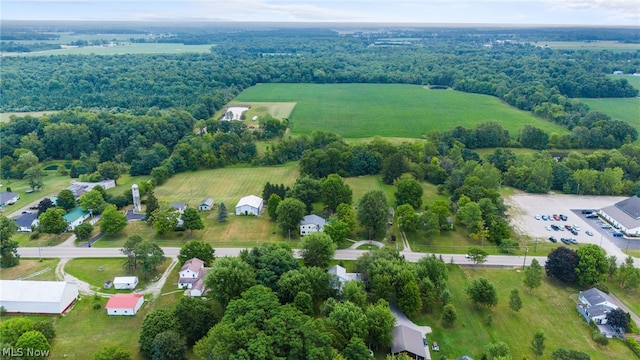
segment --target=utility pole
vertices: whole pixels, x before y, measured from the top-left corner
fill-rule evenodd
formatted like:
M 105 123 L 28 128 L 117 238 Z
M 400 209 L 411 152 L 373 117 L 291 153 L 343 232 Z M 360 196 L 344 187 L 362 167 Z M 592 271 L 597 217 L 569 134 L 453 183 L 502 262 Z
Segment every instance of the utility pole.
M 526 247 L 525 250 L 525 255 L 524 257 L 522 270 L 524 271 L 526 262 L 526 259 L 528 251 L 528 247 Z

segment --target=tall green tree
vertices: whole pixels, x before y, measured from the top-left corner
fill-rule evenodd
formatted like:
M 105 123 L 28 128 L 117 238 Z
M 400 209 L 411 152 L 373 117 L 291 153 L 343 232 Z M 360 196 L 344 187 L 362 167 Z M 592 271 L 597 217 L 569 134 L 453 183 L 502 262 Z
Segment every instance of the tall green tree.
M 286 198 L 278 205 L 277 212 L 277 219 L 279 225 L 285 234 L 290 238 L 293 229 L 294 234 L 298 234 L 297 228 L 299 230 L 300 222 L 303 218 L 306 211 L 305 208 L 305 204 L 296 198 Z
M 522 302 L 518 289 L 513 289 L 510 294 L 509 306 L 513 311 L 518 312 L 522 307 Z
M 18 242 L 11 239 L 17 230 L 17 224 L 3 215 L 0 218 L 0 267 L 5 268 L 12 267 L 18 265 L 20 256 L 17 251 L 18 246 Z
M 371 190 L 363 195 L 358 204 L 357 218 L 361 225 L 363 227 L 367 230 L 369 239 L 380 237 L 385 233 L 389 216 L 389 204 L 383 191 L 379 190 Z
M 215 249 L 208 243 L 201 241 L 197 240 L 193 240 L 188 242 L 181 248 L 179 253 L 177 257 L 179 262 L 181 266 L 188 260 L 193 258 L 197 258 L 203 261 L 205 267 L 210 267 L 215 259 Z
M 78 202 L 84 211 L 90 211 L 95 214 L 99 214 L 103 212 L 103 210 L 107 204 L 103 196 L 102 192 L 96 189 L 93 189 L 81 195 Z
M 154 273 L 157 267 L 165 261 L 164 251 L 153 240 L 144 239 L 137 243 L 133 251 L 136 259 L 137 267 L 141 272 L 145 278 Z
M 115 234 L 120 232 L 128 225 L 127 219 L 125 214 L 118 210 L 115 205 L 109 205 L 104 209 L 100 223 L 100 231 L 106 234 Z
M 413 207 L 409 204 L 404 204 L 399 206 L 398 206 L 395 212 L 395 217 L 398 219 L 397 222 L 400 230 L 404 232 L 412 232 L 418 229 L 420 225 L 420 217 L 416 213 Z
M 423 307 L 421 293 L 418 285 L 418 281 L 414 273 L 404 268 L 398 275 L 395 286 L 396 297 L 398 302 L 398 306 L 401 311 L 408 315 L 412 315 L 415 314 Z
M 476 246 L 473 246 L 469 248 L 468 253 L 472 260 L 475 264 L 481 264 L 485 262 L 488 256 L 488 252 L 485 250 L 481 248 Z
M 206 287 L 210 289 L 216 299 L 225 307 L 231 300 L 239 298 L 244 291 L 256 284 L 256 274 L 250 265 L 235 257 L 223 257 L 217 259 L 209 271 L 205 280 Z
M 160 206 L 158 200 L 155 195 L 152 189 L 149 189 L 146 193 L 146 206 L 145 208 L 147 221 L 152 221 L 153 214 L 156 210 L 160 208 Z
M 43 358 L 42 354 L 48 354 L 51 347 L 48 341 L 44 335 L 40 332 L 36 330 L 32 330 L 26 332 L 22 334 L 14 344 L 15 348 L 23 350 L 23 355 L 19 358 L 29 360 L 38 360 Z
M 218 209 L 217 222 L 220 223 L 226 222 L 228 217 L 227 209 L 225 204 L 223 203 L 225 202 L 221 202 Z
M 294 258 L 291 248 L 286 244 L 272 244 L 264 244 L 254 247 L 249 250 L 243 250 L 240 254 L 240 259 L 251 266 L 255 270 L 257 283 L 261 284 L 277 292 L 277 283 L 279 278 L 288 271 L 301 268 L 298 260 Z
M 43 178 L 47 174 L 38 166 L 33 166 L 24 171 L 24 178 L 27 179 L 29 185 L 32 190 L 37 191 L 43 188 L 44 184 L 43 182 Z
M 305 175 L 296 179 L 292 189 L 287 193 L 287 198 L 291 197 L 299 200 L 305 205 L 306 213 L 310 213 L 313 208 L 313 203 L 319 201 L 321 197 L 321 186 L 319 181 L 309 176 Z M 287 199 L 282 200 L 286 201 Z
M 339 204 L 351 204 L 353 193 L 351 189 L 338 174 L 331 174 L 321 181 L 321 187 L 320 191 L 322 200 L 331 212 L 335 212 Z
M 68 223 L 64 219 L 65 211 L 62 209 L 57 207 L 55 208 L 50 208 L 44 213 L 39 216 L 39 223 L 40 231 L 44 233 L 48 233 L 58 235 L 66 231 L 68 227 Z
M 598 246 L 593 244 L 589 244 L 579 248 L 576 252 L 578 256 L 578 263 L 575 270 L 578 277 L 578 283 L 582 286 L 589 286 L 606 279 L 606 276 L 609 266 L 604 250 Z
M 104 347 L 99 350 L 92 355 L 91 360 L 132 360 L 132 354 L 126 350 L 122 349 L 115 345 L 111 345 Z
M 139 337 L 140 351 L 146 358 L 152 358 L 154 354 L 153 342 L 157 335 L 166 331 L 171 331 L 180 332 L 180 325 L 173 311 L 166 309 L 158 309 L 147 314 L 144 319 L 141 328 Z
M 304 237 L 302 241 L 302 256 L 305 266 L 312 267 L 328 268 L 331 261 L 332 260 L 336 250 L 336 246 L 329 235 L 322 233 L 312 233 Z
M 88 222 L 85 222 L 76 227 L 73 231 L 73 232 L 76 236 L 77 240 L 82 242 L 84 241 L 88 241 L 90 238 L 94 228 L 92 224 Z
M 181 336 L 179 332 L 172 330 L 168 330 L 157 334 L 154 338 L 152 344 L 153 360 L 182 360 L 186 358 L 186 346 L 185 339 Z
M 497 292 L 495 288 L 487 279 L 483 278 L 479 278 L 472 281 L 465 289 L 465 291 L 469 297 L 472 302 L 476 305 L 482 306 L 489 307 L 497 305 L 498 301 Z
M 455 322 L 457 318 L 457 311 L 454 305 L 452 304 L 448 304 L 443 307 L 441 316 L 441 320 L 444 326 L 447 327 L 452 327 Z
M 634 260 L 631 256 L 627 256 L 623 264 L 620 266 L 617 277 L 617 280 L 621 287 L 629 291 L 637 289 L 640 285 L 640 269 L 634 267 Z
M 408 204 L 412 206 L 414 210 L 420 209 L 422 205 L 422 201 L 423 189 L 420 183 L 415 178 L 412 174 L 405 173 L 395 180 L 394 183 L 396 187 L 396 191 L 394 195 L 396 199 L 396 204 L 398 205 Z
M 374 358 L 370 355 L 370 351 L 362 339 L 358 337 L 352 337 L 346 347 L 342 353 L 346 359 L 370 359 Z
M 183 224 L 184 228 L 189 230 L 191 234 L 195 230 L 200 230 L 204 229 L 204 224 L 201 218 L 199 212 L 195 208 L 187 207 L 182 215 Z
M 544 354 L 545 344 L 544 345 L 545 338 L 544 334 L 541 330 L 537 330 L 534 336 L 531 343 L 531 347 L 534 353 L 536 359 Z
M 576 268 L 578 264 L 578 256 L 576 252 L 563 246 L 560 246 L 554 250 L 548 255 L 545 267 L 546 275 L 557 279 L 568 284 L 577 283 L 578 279 Z
M 335 331 L 336 337 L 335 341 L 338 349 L 345 348 L 351 338 L 356 337 L 362 339 L 366 338 L 367 334 L 367 318 L 364 312 L 361 308 L 350 302 L 339 303 L 339 301 L 324 319 L 327 326 Z
M 392 313 L 388 302 L 380 298 L 376 303 L 371 305 L 366 308 L 365 313 L 367 320 L 368 335 L 366 340 L 370 347 L 378 348 L 382 347 L 385 348 L 391 346 L 393 339 L 392 333 L 396 322 L 395 316 Z
M 62 208 L 66 213 L 77 206 L 76 200 L 72 191 L 68 189 L 64 189 L 59 192 L 56 199 L 56 206 Z
M 276 221 L 277 219 L 277 208 L 282 199 L 278 194 L 273 193 L 270 196 L 267 203 L 267 209 L 269 216 L 271 220 Z
M 523 281 L 525 286 L 529 288 L 530 294 L 533 289 L 538 287 L 541 285 L 543 270 L 539 263 L 537 259 L 533 259 L 530 266 L 525 269 L 524 274 L 524 279 Z
M 178 224 L 178 220 L 179 214 L 171 207 L 157 208 L 152 214 L 150 220 L 155 230 L 157 235 L 165 235 L 175 230 Z

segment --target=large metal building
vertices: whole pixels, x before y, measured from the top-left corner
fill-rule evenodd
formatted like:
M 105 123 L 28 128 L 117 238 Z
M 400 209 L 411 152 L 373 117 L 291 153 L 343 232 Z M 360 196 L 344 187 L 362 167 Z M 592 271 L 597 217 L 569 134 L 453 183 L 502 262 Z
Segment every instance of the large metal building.
M 4 307 L 7 313 L 46 314 L 60 314 L 65 312 L 75 301 L 79 297 L 78 289 L 76 284 L 64 281 L 45 281 L 13 280 L 0 280 L 0 306 Z

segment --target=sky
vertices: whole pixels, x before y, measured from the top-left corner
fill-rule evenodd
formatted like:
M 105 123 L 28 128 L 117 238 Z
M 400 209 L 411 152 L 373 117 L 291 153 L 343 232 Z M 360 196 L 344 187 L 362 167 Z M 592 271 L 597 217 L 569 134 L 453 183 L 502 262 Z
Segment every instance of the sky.
M 340 22 L 460 24 L 586 25 L 601 26 L 640 26 L 640 0 L 399 0 L 1 0 L 0 5 L 0 20 L 56 20 L 153 21 L 228 21 L 251 22 Z

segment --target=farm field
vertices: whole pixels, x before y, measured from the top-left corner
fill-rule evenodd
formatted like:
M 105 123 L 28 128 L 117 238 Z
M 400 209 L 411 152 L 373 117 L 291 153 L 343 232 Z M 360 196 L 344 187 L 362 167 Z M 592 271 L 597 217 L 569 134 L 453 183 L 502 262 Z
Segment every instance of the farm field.
M 640 90 L 640 76 L 636 75 L 627 74 L 625 75 L 610 75 L 608 76 L 612 79 L 625 79 L 635 88 Z
M 42 261 L 35 259 L 20 259 L 19 265 L 9 268 L 3 268 L 0 272 L 0 279 L 5 280 L 27 279 L 30 280 L 44 280 L 42 281 L 51 280 L 57 280 L 55 274 L 55 269 L 60 260 L 58 259 L 43 259 Z M 31 275 L 41 272 L 39 275 L 33 276 Z
M 474 129 L 481 122 L 496 121 L 509 131 L 511 137 L 516 138 L 520 129 L 527 125 L 532 125 L 543 129 L 548 132 L 564 133 L 568 131 L 557 125 L 516 109 L 491 96 L 464 93 L 451 90 L 430 90 L 420 86 L 392 84 L 262 84 L 248 89 L 235 98 L 234 102 L 298 102 L 290 117 L 290 126 L 292 133 L 307 134 L 317 130 L 335 132 L 346 138 L 357 138 L 377 136 L 392 137 L 418 138 L 434 130 L 442 131 L 453 129 L 456 125 Z
M 225 110 L 229 107 L 241 105 L 246 105 L 250 106 L 245 115 L 245 119 L 251 119 L 255 116 L 259 117 L 268 114 L 277 119 L 289 118 L 296 105 L 296 102 L 242 102 L 233 100 L 225 107 L 216 113 L 215 118 L 220 118 Z
M 598 51 L 602 50 L 617 51 L 635 51 L 640 49 L 640 44 L 622 43 L 615 41 L 546 41 L 544 42 L 537 42 L 533 44 L 542 47 L 548 47 L 554 49 L 581 50 L 591 50 Z
M 611 98 L 593 99 L 581 98 L 580 101 L 586 103 L 592 111 L 598 111 L 607 114 L 613 119 L 625 121 L 634 127 L 640 132 L 640 98 Z
M 92 46 L 82 47 L 72 47 L 61 49 L 40 51 L 24 53 L 4 53 L 3 56 L 39 56 L 62 55 L 109 55 L 132 54 L 158 54 L 162 53 L 167 54 L 190 53 L 208 53 L 213 45 L 188 45 L 173 43 L 125 43 L 111 47 Z
M 15 115 L 17 117 L 31 116 L 34 117 L 40 117 L 46 114 L 51 114 L 57 112 L 57 110 L 52 110 L 54 111 L 45 111 L 23 112 L 10 112 L 0 113 L 0 123 L 7 122 L 11 121 L 10 120 L 11 116 Z
M 419 316 L 416 320 L 420 324 L 431 326 L 433 331 L 428 337 L 429 341 L 437 341 L 440 347 L 440 352 L 437 357 L 443 356 L 454 359 L 464 355 L 479 359 L 486 344 L 503 341 L 510 347 L 512 359 L 535 358 L 530 346 L 534 333 L 538 330 L 543 330 L 545 337 L 545 351 L 542 358 L 548 359 L 553 351 L 559 348 L 570 350 L 578 350 L 589 354 L 593 360 L 616 359 L 631 359 L 634 355 L 622 342 L 612 339 L 606 347 L 599 346 L 591 338 L 591 330 L 575 308 L 579 291 L 578 289 L 551 282 L 544 278 L 541 286 L 530 293 L 522 284 L 524 274 L 514 269 L 505 270 L 470 268 L 462 269 L 456 266 L 448 266 L 449 274 L 448 287 L 452 294 L 452 303 L 457 309 L 458 319 L 452 329 L 443 328 L 437 316 L 431 314 Z M 464 289 L 469 282 L 480 277 L 484 277 L 495 286 L 498 294 L 498 305 L 492 309 L 477 308 L 470 303 Z M 513 312 L 508 306 L 510 291 L 515 288 L 519 289 L 523 305 L 519 312 Z M 487 324 L 487 315 L 492 315 L 492 325 Z

